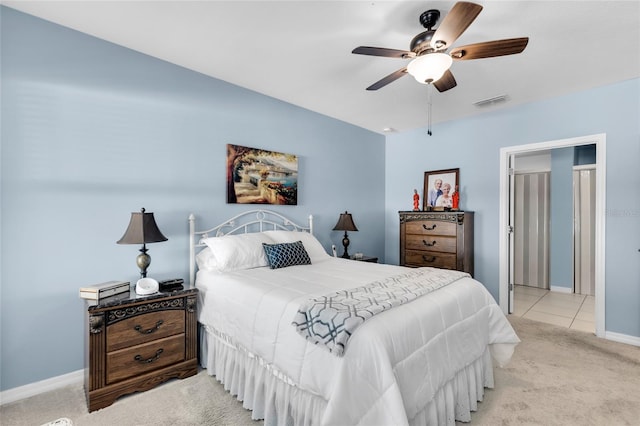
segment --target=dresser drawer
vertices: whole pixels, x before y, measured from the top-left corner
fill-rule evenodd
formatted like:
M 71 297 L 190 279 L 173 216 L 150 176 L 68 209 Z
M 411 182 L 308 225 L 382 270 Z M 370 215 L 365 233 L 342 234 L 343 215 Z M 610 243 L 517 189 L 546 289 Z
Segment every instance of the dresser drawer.
M 142 374 L 169 365 L 179 362 L 185 359 L 185 334 L 181 334 L 173 336 L 132 347 L 112 352 L 107 353 L 106 363 L 107 369 L 107 384 L 113 383 L 124 379 Z
M 406 223 L 406 234 L 425 235 L 433 235 L 456 236 L 456 224 L 452 222 L 439 221 L 435 220 L 426 220 L 422 221 L 411 221 Z
M 455 254 L 457 249 L 456 244 L 456 237 L 427 235 L 407 235 L 405 242 L 405 249 L 410 250 L 424 250 L 451 253 Z
M 448 269 L 457 269 L 457 259 L 455 254 L 428 251 L 410 250 L 406 250 L 405 255 L 405 264 L 411 266 L 425 266 Z
M 106 350 L 109 352 L 177 334 L 185 331 L 185 315 L 184 310 L 165 310 L 135 316 L 115 323 L 107 327 L 107 346 Z

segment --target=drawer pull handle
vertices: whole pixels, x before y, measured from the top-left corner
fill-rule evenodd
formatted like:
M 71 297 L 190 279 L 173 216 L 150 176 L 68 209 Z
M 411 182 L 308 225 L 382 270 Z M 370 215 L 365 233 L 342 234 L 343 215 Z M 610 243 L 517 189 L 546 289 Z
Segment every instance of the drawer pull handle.
M 150 334 L 158 330 L 163 323 L 163 320 L 158 320 L 155 326 L 155 327 L 145 330 L 144 331 L 140 325 L 137 325 L 133 328 L 141 334 L 146 335 Z
M 425 262 L 429 262 L 431 263 L 435 261 L 436 260 L 436 256 L 430 256 L 422 255 L 422 257 Z
M 423 244 L 428 247 L 432 247 L 436 245 L 436 241 L 434 239 L 434 241 L 430 243 L 424 240 L 423 239 Z
M 430 227 L 428 227 L 424 224 L 422 225 L 424 229 L 430 231 L 435 229 L 436 228 L 436 224 L 434 224 Z
M 136 355 L 133 359 L 137 361 L 140 363 L 144 364 L 148 364 L 153 362 L 157 360 L 163 352 L 163 348 L 156 350 L 155 356 L 152 357 L 147 359 L 143 359 L 141 355 Z

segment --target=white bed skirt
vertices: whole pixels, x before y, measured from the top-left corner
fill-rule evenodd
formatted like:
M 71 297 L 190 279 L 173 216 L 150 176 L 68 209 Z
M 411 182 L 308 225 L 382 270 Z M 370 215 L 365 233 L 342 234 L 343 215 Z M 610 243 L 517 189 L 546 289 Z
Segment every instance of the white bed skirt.
M 207 369 L 208 374 L 216 377 L 226 390 L 243 402 L 243 407 L 252 411 L 252 418 L 256 420 L 264 419 L 265 426 L 306 425 L 320 425 L 327 405 L 325 398 L 300 389 L 288 378 L 258 357 L 246 350 L 235 346 L 216 330 L 201 326 L 201 366 Z M 477 401 L 482 401 L 485 387 L 493 388 L 494 384 L 492 359 L 488 346 L 483 354 L 469 365 L 456 373 L 455 377 L 445 384 L 416 416 L 408 421 L 408 425 L 455 425 L 455 421 L 467 422 L 471 420 L 471 411 L 477 410 Z

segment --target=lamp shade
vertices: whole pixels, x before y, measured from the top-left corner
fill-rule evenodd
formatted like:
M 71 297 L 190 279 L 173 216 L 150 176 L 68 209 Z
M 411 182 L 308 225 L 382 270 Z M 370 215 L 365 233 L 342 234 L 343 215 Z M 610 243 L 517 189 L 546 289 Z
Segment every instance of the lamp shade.
M 414 59 L 407 65 L 407 70 L 419 83 L 426 84 L 432 83 L 440 79 L 443 75 L 452 65 L 452 59 L 450 55 L 444 53 L 437 52 L 433 53 L 429 53 Z
M 167 241 L 167 238 L 162 234 L 157 225 L 154 218 L 153 213 L 146 213 L 143 207 L 140 212 L 132 212 L 130 222 L 127 229 L 121 239 L 116 244 L 141 244 Z
M 342 231 L 359 231 L 353 221 L 352 215 L 345 211 L 345 213 L 341 213 L 338 221 L 333 230 Z

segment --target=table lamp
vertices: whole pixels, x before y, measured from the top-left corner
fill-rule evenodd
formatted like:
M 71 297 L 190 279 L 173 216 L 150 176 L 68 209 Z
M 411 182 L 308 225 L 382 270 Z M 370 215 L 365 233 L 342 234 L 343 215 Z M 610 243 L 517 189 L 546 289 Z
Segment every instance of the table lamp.
M 350 258 L 348 252 L 349 240 L 348 236 L 347 231 L 358 231 L 358 230 L 353 221 L 352 215 L 345 211 L 345 213 L 341 213 L 338 221 L 333 230 L 344 231 L 344 234 L 342 242 L 344 247 L 344 252 L 341 258 Z
M 141 253 L 137 256 L 136 263 L 140 270 L 141 277 L 146 278 L 147 270 L 151 262 L 151 258 L 147 253 L 146 243 L 151 243 L 167 241 L 167 239 L 158 228 L 154 218 L 153 213 L 146 213 L 143 207 L 140 212 L 132 212 L 130 222 L 126 231 L 122 238 L 116 244 L 142 244 Z

